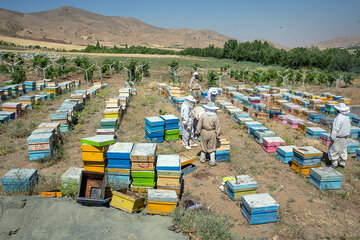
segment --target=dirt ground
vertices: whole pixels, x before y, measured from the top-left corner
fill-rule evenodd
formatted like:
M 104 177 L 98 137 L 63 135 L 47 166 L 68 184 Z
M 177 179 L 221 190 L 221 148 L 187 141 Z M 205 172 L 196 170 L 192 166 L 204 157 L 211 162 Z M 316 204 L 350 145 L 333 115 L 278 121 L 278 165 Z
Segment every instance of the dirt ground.
M 95 239 L 116 239 L 133 240 L 166 239 L 183 240 L 188 239 L 185 235 L 167 230 L 172 225 L 170 217 L 152 216 L 144 214 L 130 214 L 110 208 L 102 208 L 82 206 L 74 202 L 71 198 L 53 199 L 46 199 L 36 196 L 27 197 L 15 196 L 13 197 L 0 197 L 0 239 Z
M 230 161 L 221 163 L 217 166 L 211 168 L 206 164 L 200 164 L 197 158 L 196 164 L 199 168 L 194 172 L 184 177 L 185 183 L 185 196 L 191 196 L 208 207 L 212 211 L 230 217 L 233 231 L 238 232 L 240 236 L 252 238 L 309 239 L 347 239 L 360 237 L 360 163 L 352 159 L 348 161 L 346 168 L 338 170 L 345 175 L 342 190 L 332 191 L 319 191 L 304 177 L 291 170 L 288 165 L 282 163 L 273 155 L 265 153 L 259 145 L 242 129 L 233 120 L 223 113 L 219 113 L 223 135 L 229 136 L 231 143 L 231 154 Z M 82 166 L 81 157 L 80 138 L 94 135 L 102 117 L 106 98 L 117 95 L 118 89 L 122 87 L 125 79 L 124 75 L 116 75 L 105 80 L 111 86 L 104 94 L 97 96 L 92 104 L 93 110 L 79 133 L 66 135 L 64 146 L 66 157 L 61 161 L 50 164 L 42 163 L 30 163 L 27 155 L 26 138 L 12 139 L 5 133 L 1 133 L 1 144 L 5 141 L 13 141 L 15 148 L 15 152 L 0 156 L 0 172 L 1 176 L 14 167 L 32 167 L 39 168 L 39 173 L 42 177 L 42 187 L 37 188 L 37 192 L 58 185 L 60 176 L 71 166 Z M 248 174 L 258 182 L 258 193 L 268 192 L 280 204 L 279 219 L 278 223 L 258 225 L 249 225 L 241 214 L 239 205 L 218 189 L 224 176 Z M 144 118 L 150 116 L 159 116 L 159 110 L 180 116 L 179 112 L 162 96 L 148 83 L 161 81 L 166 78 L 166 70 L 152 70 L 152 77 L 144 79 L 144 85 L 136 87 L 138 94 L 132 98 L 130 106 L 125 115 L 117 132 L 118 141 L 146 142 L 144 137 L 145 133 Z M 86 208 L 78 205 L 69 200 L 57 200 L 52 202 L 38 198 L 29 198 L 35 205 L 41 208 L 45 201 L 54 207 L 60 202 L 62 211 L 53 211 L 57 214 L 79 212 L 83 211 L 86 217 L 86 209 L 90 209 L 94 215 L 99 212 L 104 212 L 98 221 L 90 223 L 103 233 L 110 229 L 111 233 L 116 233 L 115 226 L 106 220 L 106 216 L 112 216 L 124 214 L 114 209 L 101 209 Z M 258 120 L 285 139 L 288 145 L 293 144 L 300 146 L 311 145 L 325 151 L 325 147 L 316 141 L 308 139 L 297 131 L 285 126 L 279 122 L 270 120 Z M 40 111 L 33 112 L 24 118 L 39 123 L 48 117 L 62 103 L 66 96 L 64 94 Z M 157 154 L 176 154 L 184 151 L 180 141 L 159 143 Z M 79 222 L 77 227 L 89 229 L 88 220 L 83 220 L 79 217 L 72 217 L 70 223 Z M 33 227 L 37 232 L 35 236 L 41 237 L 45 228 L 38 224 L 34 224 L 23 229 Z M 76 229 L 70 225 L 60 225 L 61 232 L 70 233 Z M 142 214 L 138 214 L 128 217 L 140 222 L 146 221 Z M 199 147 L 188 152 L 189 154 L 198 155 Z M 20 221 L 11 231 L 21 228 L 18 232 L 22 232 Z M 161 221 L 170 222 L 167 218 L 160 218 L 159 225 L 163 225 Z M 36 212 L 35 208 L 30 212 L 22 214 L 30 219 L 29 213 Z M 95 223 L 104 224 L 108 227 L 98 227 Z M 54 234 L 59 234 L 53 227 Z M 82 86 L 85 90 L 89 86 Z M 63 221 L 68 220 L 64 216 Z

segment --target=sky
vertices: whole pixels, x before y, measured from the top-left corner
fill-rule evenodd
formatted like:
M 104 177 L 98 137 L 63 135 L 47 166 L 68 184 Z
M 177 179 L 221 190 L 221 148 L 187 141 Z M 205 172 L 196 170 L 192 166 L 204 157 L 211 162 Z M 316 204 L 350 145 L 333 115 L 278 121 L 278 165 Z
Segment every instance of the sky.
M 3 8 L 26 13 L 42 11 L 57 8 L 63 6 L 71 6 L 107 16 L 133 17 L 151 25 L 164 28 L 190 28 L 195 30 L 210 29 L 242 41 L 251 41 L 257 39 L 265 39 L 287 47 L 308 46 L 315 43 L 337 37 L 360 35 L 360 0 L 221 0 L 182 0 L 178 1 L 152 0 L 103 0 L 99 1 L 87 0 L 14 0 L 8 1 L 0 0 L 0 8 Z

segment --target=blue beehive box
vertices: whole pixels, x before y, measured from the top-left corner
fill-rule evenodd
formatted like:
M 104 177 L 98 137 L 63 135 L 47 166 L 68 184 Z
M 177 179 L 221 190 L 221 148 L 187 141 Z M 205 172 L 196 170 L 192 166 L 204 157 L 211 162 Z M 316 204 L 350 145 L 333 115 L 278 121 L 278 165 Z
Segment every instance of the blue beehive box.
M 10 112 L 0 111 L 0 116 L 7 116 L 9 120 L 9 121 L 15 119 L 16 114 L 14 113 L 16 112 Z
M 360 151 L 359 147 L 356 151 L 356 157 L 359 162 L 360 159 Z
M 277 216 L 279 205 L 269 194 L 265 193 L 260 193 L 258 194 L 251 194 L 242 196 L 241 200 L 242 204 L 242 213 L 246 219 L 250 224 L 262 224 L 266 223 L 277 222 Z
M 351 126 L 351 130 L 350 133 L 352 137 L 357 138 L 360 132 L 360 128 L 355 126 Z
M 2 184 L 5 192 L 11 192 L 28 191 L 32 190 L 32 189 L 36 183 L 38 178 L 38 170 L 36 169 L 14 168 L 8 172 L 1 178 Z
M 248 133 L 250 134 L 250 127 L 262 127 L 262 124 L 261 123 L 256 121 L 251 121 L 253 122 L 244 122 L 245 128 L 247 128 Z
M 348 154 L 352 154 L 357 152 L 356 151 L 359 146 L 359 142 L 356 141 L 352 139 L 348 138 L 347 141 L 348 141 L 347 146 L 347 150 Z
M 307 127 L 306 130 L 306 137 L 311 138 L 319 139 L 319 134 L 322 133 L 326 133 L 326 130 L 323 129 L 318 127 Z
M 291 162 L 294 155 L 293 150 L 296 146 L 278 146 L 277 149 L 277 154 L 278 152 L 277 158 L 281 160 L 285 163 L 287 163 Z
M 159 155 L 157 156 L 156 169 L 158 171 L 181 171 L 181 164 L 179 155 Z
M 145 120 L 146 125 L 150 127 L 164 126 L 165 125 L 165 121 L 160 117 L 156 116 L 152 117 L 146 117 Z
M 343 179 L 343 174 L 340 173 L 334 169 L 330 167 L 321 167 L 317 168 L 310 168 L 310 182 L 314 184 L 318 189 L 323 190 L 328 190 L 341 189 L 341 183 Z
M 224 151 L 216 151 L 215 153 L 215 157 L 216 161 L 220 162 L 224 162 L 228 160 L 230 156 L 230 151 L 226 150 L 222 150 Z
M 234 201 L 239 200 L 241 200 L 241 196 L 247 194 L 251 191 L 256 191 L 256 190 L 258 186 L 257 182 L 249 176 L 247 175 L 240 175 L 235 177 L 237 180 L 229 180 L 225 183 L 227 195 Z M 240 193 L 245 193 L 243 194 Z
M 159 117 L 165 121 L 165 125 L 170 124 L 178 124 L 179 120 L 179 118 L 174 115 L 163 115 Z
M 108 159 L 118 159 L 129 160 L 130 162 L 130 155 L 134 144 L 133 143 L 121 142 L 116 142 L 116 143 L 110 146 L 108 152 L 107 150 L 107 155 Z

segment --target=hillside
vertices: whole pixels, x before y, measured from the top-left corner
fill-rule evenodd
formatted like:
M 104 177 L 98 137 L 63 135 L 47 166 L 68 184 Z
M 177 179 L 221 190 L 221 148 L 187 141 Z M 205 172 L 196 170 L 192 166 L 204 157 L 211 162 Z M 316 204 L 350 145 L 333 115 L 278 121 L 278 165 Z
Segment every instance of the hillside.
M 59 43 L 79 45 L 95 44 L 98 40 L 104 46 L 123 45 L 138 45 L 161 48 L 205 47 L 211 44 L 222 47 L 224 43 L 231 38 L 211 30 L 203 30 L 197 31 L 185 28 L 179 29 L 165 29 L 150 25 L 133 18 L 113 16 L 104 16 L 76 8 L 64 6 L 59 8 L 47 11 L 30 13 L 24 13 L 16 12 L 4 9 L 0 9 L 0 35 L 4 36 Z
M 353 46 L 360 46 L 360 35 L 356 35 L 358 36 L 342 37 L 340 37 L 331 39 L 324 41 L 321 42 L 315 45 L 321 49 L 337 47 L 345 48 Z

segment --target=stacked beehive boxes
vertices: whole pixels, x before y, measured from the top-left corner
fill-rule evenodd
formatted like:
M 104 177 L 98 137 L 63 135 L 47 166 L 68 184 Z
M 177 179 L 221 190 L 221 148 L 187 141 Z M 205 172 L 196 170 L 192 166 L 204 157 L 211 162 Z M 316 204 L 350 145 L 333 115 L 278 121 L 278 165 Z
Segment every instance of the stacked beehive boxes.
M 14 168 L 13 168 L 4 175 L 1 179 L 4 191 L 7 192 L 31 191 L 37 182 L 38 178 L 38 170 L 36 169 Z
M 165 133 L 164 138 L 166 141 L 179 140 L 179 135 L 180 131 L 179 126 L 179 118 L 173 115 L 161 115 L 163 116 L 159 116 L 165 121 Z
M 268 153 L 273 153 L 277 152 L 277 147 L 280 146 L 284 146 L 286 144 L 284 140 L 282 138 L 278 137 L 264 137 L 263 140 L 262 148 Z
M 23 105 L 19 102 L 7 102 L 8 103 L 4 103 L 2 106 L 4 112 L 15 112 L 15 118 L 18 118 L 21 114 L 21 107 Z
M 306 137 L 315 139 L 319 139 L 320 133 L 326 133 L 326 130 L 323 129 L 319 127 L 307 127 L 306 130 Z
M 33 131 L 31 135 L 27 138 L 27 141 L 29 153 L 29 157 L 30 161 L 34 161 L 47 158 L 51 158 L 53 155 L 53 151 L 55 143 L 57 139 L 54 128 L 47 128 L 45 129 L 37 129 Z
M 323 190 L 330 190 L 341 189 L 341 183 L 343 179 L 343 174 L 340 173 L 334 169 L 330 167 L 320 167 L 318 168 L 311 168 L 310 171 L 310 182 L 314 184 L 318 189 Z
M 135 143 L 131 152 L 130 160 L 131 162 L 131 175 L 132 179 L 131 190 L 139 193 L 146 194 L 147 190 L 151 188 L 155 187 L 155 164 L 156 150 L 157 148 L 156 143 Z
M 278 213 L 279 205 L 268 193 L 260 193 L 258 194 L 251 194 L 242 196 L 241 200 L 242 204 L 242 213 L 246 219 L 250 224 L 261 224 L 274 222 L 278 221 L 277 217 Z
M 298 147 L 293 149 L 294 153 L 294 156 L 293 156 L 291 168 L 295 171 L 304 175 L 309 175 L 310 173 L 310 168 L 322 167 L 321 166 L 321 162 L 323 154 L 323 153 L 315 148 L 310 146 L 305 146 L 307 147 Z
M 254 179 L 247 175 L 238 175 L 240 176 L 235 176 L 234 179 L 230 179 L 225 182 L 226 192 L 229 197 L 234 201 L 240 201 L 242 196 L 244 195 L 251 194 L 255 194 L 258 186 L 257 182 Z
M 84 167 L 84 171 L 99 172 L 104 173 L 107 165 L 107 156 L 106 154 L 109 148 L 110 144 L 116 143 L 113 137 L 104 135 L 105 136 L 97 136 L 84 138 L 79 141 L 83 144 L 81 145 L 82 153 L 82 159 Z
M 171 190 L 155 189 L 150 189 L 148 190 L 147 203 L 148 203 L 147 208 L 147 213 L 150 214 L 154 214 L 167 215 L 176 209 L 176 206 L 178 201 L 178 197 L 175 191 Z
M 182 181 L 181 174 L 181 166 L 180 159 L 179 155 L 158 155 L 157 158 L 156 166 L 157 176 L 157 188 L 160 189 L 175 190 L 178 196 L 179 196 L 181 192 Z
M 278 146 L 277 149 L 277 158 L 281 160 L 281 161 L 285 163 L 289 163 L 291 162 L 294 155 L 293 150 L 296 146 Z
M 145 138 L 150 142 L 162 142 L 164 141 L 165 129 L 165 122 L 161 117 L 155 116 L 153 117 L 146 117 L 145 120 Z
M 306 134 L 306 128 L 309 127 L 313 127 L 317 125 L 311 122 L 300 122 L 298 125 L 298 129 L 301 133 Z
M 46 92 L 49 93 L 53 93 L 55 95 L 59 95 L 61 92 L 61 88 L 62 87 L 58 86 L 57 82 L 47 82 L 46 85 Z
M 228 137 L 226 136 L 220 136 L 220 139 L 218 143 L 216 148 L 215 157 L 216 161 L 220 162 L 224 162 L 228 160 L 229 160 L 230 156 L 230 141 Z
M 130 156 L 134 143 L 118 142 L 110 146 L 109 150 L 107 151 L 108 165 L 107 171 L 108 175 L 108 179 L 110 184 L 114 190 L 116 190 L 129 187 L 131 179 L 130 174 L 131 167 Z
M 263 144 L 263 138 L 266 137 L 275 137 L 276 135 L 276 133 L 272 131 L 256 131 L 255 134 L 255 138 L 254 136 L 255 141 L 261 145 Z
M 262 124 L 260 122 L 256 121 L 247 121 L 249 122 L 245 122 L 243 123 L 246 130 L 247 130 L 248 134 L 250 134 L 250 127 L 262 127 Z

